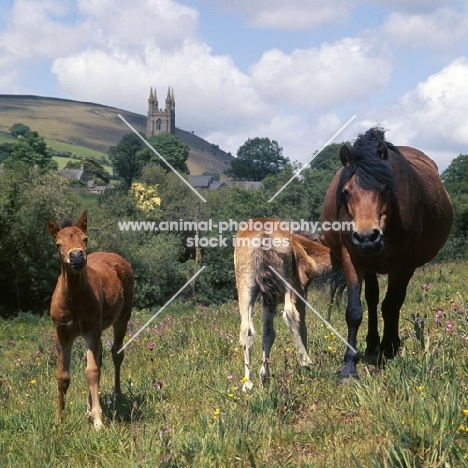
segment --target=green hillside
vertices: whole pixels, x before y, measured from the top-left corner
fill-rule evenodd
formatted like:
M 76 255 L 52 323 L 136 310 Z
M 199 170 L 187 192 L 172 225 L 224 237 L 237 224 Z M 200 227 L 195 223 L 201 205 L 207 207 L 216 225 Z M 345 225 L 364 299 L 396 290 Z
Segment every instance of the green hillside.
M 100 159 L 102 154 L 107 154 L 110 146 L 115 146 L 123 135 L 131 131 L 119 117 L 119 113 L 139 132 L 145 133 L 146 127 L 146 116 L 137 114 L 123 110 L 97 104 L 62 99 L 33 96 L 11 95 L 0 95 L 0 132 L 7 132 L 12 125 L 20 122 L 39 132 L 53 149 L 85 156 L 92 155 Z M 176 128 L 176 135 L 191 148 L 188 161 L 189 170 L 192 175 L 199 175 L 205 171 L 216 172 L 222 175 L 233 159 L 231 155 L 221 150 L 214 144 L 208 142 L 189 132 Z

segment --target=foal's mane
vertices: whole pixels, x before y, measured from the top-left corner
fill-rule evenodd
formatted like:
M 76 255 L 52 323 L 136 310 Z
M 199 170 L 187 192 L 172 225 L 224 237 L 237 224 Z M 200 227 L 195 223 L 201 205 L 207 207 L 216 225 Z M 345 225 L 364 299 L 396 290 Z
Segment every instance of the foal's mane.
M 75 225 L 71 219 L 67 217 L 65 217 L 57 222 L 59 229 L 61 230 L 67 227 L 71 227 Z
M 378 191 L 388 191 L 391 195 L 395 193 L 396 189 L 396 183 L 392 165 L 388 159 L 382 159 L 380 154 L 384 148 L 397 154 L 400 154 L 399 150 L 391 143 L 385 140 L 385 130 L 379 127 L 372 127 L 364 133 L 358 136 L 350 150 L 350 157 L 349 164 L 343 168 L 339 181 L 337 189 L 337 202 L 339 206 L 341 202 L 341 194 L 344 183 L 348 181 L 354 175 L 359 186 L 365 190 Z

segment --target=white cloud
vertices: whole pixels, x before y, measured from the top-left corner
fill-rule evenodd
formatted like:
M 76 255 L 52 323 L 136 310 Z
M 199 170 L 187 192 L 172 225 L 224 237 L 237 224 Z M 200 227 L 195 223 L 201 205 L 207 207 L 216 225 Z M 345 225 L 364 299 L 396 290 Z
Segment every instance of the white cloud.
M 327 24 L 335 23 L 344 19 L 348 15 L 353 2 L 344 2 L 340 0 L 293 0 L 286 1 L 282 0 L 204 0 L 214 8 L 221 8 L 229 12 L 242 15 L 249 26 L 257 28 L 266 28 L 292 30 L 301 30 L 308 29 Z
M 391 14 L 386 22 L 383 29 L 385 34 L 399 44 L 411 49 L 430 48 L 440 48 L 449 46 L 466 44 L 468 37 L 468 31 L 466 24 L 468 20 L 468 16 L 467 12 L 462 13 L 453 9 L 441 8 L 426 14 L 411 14 L 396 12 Z
M 285 102 L 302 109 L 315 110 L 327 108 L 365 97 L 385 87 L 389 83 L 391 72 L 391 63 L 387 53 L 381 50 L 375 51 L 370 42 L 355 38 L 345 38 L 332 44 L 324 43 L 318 48 L 312 48 L 305 50 L 296 50 L 288 55 L 276 49 L 265 52 L 259 62 L 252 66 L 250 70 L 255 88 L 267 99 L 275 103 Z
M 461 152 L 465 154 L 468 152 L 468 88 L 466 84 L 468 73 L 468 58 L 463 56 L 456 59 L 437 73 L 430 76 L 413 90 L 405 94 L 396 105 L 389 109 L 389 116 L 383 123 L 385 127 L 389 129 L 395 144 L 406 145 L 412 145 L 422 150 L 435 159 L 441 168 L 446 167 L 452 158 L 456 157 Z M 398 140 L 392 135 L 398 135 Z

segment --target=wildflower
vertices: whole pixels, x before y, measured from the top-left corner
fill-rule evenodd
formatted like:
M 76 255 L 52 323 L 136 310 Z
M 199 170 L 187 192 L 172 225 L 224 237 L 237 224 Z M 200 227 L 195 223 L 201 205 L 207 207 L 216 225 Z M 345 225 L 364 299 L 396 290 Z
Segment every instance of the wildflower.
M 233 398 L 235 396 L 233 395 L 235 394 L 232 393 L 228 394 L 229 399 L 230 398 Z
M 419 386 L 415 388 L 420 392 L 422 392 L 424 390 L 424 386 Z
M 155 347 L 155 344 L 153 343 L 147 345 L 148 350 L 153 351 Z
M 285 352 L 290 352 L 292 348 L 288 347 L 285 349 Z
M 240 381 L 242 382 L 240 383 L 244 383 L 248 382 L 248 379 L 245 377 L 243 377 Z
M 464 415 L 467 416 L 468 416 L 468 409 L 463 409 L 465 410 L 462 410 Z
M 234 392 L 238 390 L 238 387 L 236 386 L 234 386 L 233 389 Z
M 36 383 L 36 379 L 34 379 L 30 381 L 31 386 L 32 385 L 35 385 Z
M 431 283 L 429 284 L 424 284 L 420 286 L 422 290 L 423 289 L 426 292 L 433 288 L 435 286 Z
M 447 320 L 446 323 L 446 327 L 445 331 L 448 333 L 452 332 L 454 327 L 455 323 L 454 321 Z
M 462 425 L 459 426 L 459 430 L 463 432 L 468 432 L 468 427 L 466 427 L 466 426 L 462 424 Z
M 227 378 L 229 381 L 233 381 L 234 379 L 235 378 L 231 375 L 228 375 Z
M 438 323 L 440 323 L 440 319 L 444 316 L 444 313 L 442 309 L 438 309 L 435 316 L 435 321 Z
M 216 408 L 214 412 L 213 417 L 216 419 L 218 419 L 220 414 L 220 409 L 218 408 Z

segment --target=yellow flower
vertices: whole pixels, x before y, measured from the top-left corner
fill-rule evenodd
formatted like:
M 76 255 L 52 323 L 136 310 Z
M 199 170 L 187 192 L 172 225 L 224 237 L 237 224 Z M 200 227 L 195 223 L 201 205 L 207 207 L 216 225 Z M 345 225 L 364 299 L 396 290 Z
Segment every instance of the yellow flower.
M 285 352 L 290 352 L 291 350 L 290 346 L 289 348 L 288 346 L 285 350 Z
M 236 386 L 232 388 L 234 389 L 233 390 L 234 392 L 238 390 L 238 387 Z
M 460 424 L 459 430 L 463 432 L 468 432 L 468 427 L 467 427 L 462 424 L 461 426 Z
M 245 377 L 244 377 L 240 380 L 243 384 L 244 383 L 248 382 L 248 379 Z
M 423 391 L 424 387 L 425 386 L 419 386 L 416 388 L 419 392 Z
M 220 414 L 220 410 L 221 409 L 217 408 L 214 410 L 213 417 L 216 419 L 218 419 Z
M 34 379 L 30 381 L 31 386 L 32 385 L 35 385 L 36 383 L 36 379 Z
M 227 395 L 229 396 L 228 397 L 232 398 L 235 396 L 233 395 L 235 394 L 231 393 Z
M 465 410 L 462 410 L 464 415 L 467 416 L 468 416 L 468 409 L 463 409 Z

